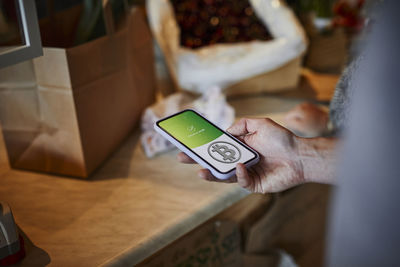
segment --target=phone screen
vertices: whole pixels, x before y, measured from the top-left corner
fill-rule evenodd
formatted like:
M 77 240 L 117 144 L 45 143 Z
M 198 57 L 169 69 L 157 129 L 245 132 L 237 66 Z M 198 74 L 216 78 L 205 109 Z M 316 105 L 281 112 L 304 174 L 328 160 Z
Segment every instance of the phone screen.
M 235 168 L 237 163 L 247 163 L 258 156 L 248 148 L 237 141 L 210 122 L 195 112 L 190 110 L 186 110 L 158 122 L 158 126 L 179 142 L 188 148 L 194 153 L 208 163 L 219 172 L 223 173 L 227 173 L 231 171 Z

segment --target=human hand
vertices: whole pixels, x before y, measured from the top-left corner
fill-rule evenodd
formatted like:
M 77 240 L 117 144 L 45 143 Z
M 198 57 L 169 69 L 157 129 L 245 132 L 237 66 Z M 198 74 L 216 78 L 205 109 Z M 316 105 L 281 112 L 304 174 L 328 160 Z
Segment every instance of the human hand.
M 289 111 L 286 115 L 284 119 L 284 123 L 287 128 L 299 135 L 305 137 L 311 137 L 320 136 L 326 132 L 328 124 L 329 118 L 328 112 L 324 110 L 320 107 L 311 103 L 305 102 L 298 105 Z
M 239 185 L 253 192 L 261 193 L 274 192 L 279 192 L 305 182 L 302 163 L 298 154 L 297 139 L 295 135 L 286 129 L 269 119 L 249 119 L 243 118 L 232 126 L 227 131 L 260 153 L 260 162 L 248 169 L 241 163 L 237 164 L 236 171 L 236 175 L 226 180 L 220 180 L 214 177 L 208 169 L 201 169 L 198 174 L 202 178 L 209 181 L 226 182 L 238 182 Z M 178 154 L 178 160 L 183 163 L 196 163 L 188 156 L 182 152 Z

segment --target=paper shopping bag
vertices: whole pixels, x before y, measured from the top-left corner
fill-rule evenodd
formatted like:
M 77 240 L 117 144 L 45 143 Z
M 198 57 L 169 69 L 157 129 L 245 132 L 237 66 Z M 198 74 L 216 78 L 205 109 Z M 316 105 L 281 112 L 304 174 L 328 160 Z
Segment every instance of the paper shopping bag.
M 0 70 L 0 117 L 10 165 L 15 168 L 81 177 L 88 177 L 125 138 L 137 123 L 143 109 L 154 101 L 155 90 L 153 60 L 152 39 L 142 9 L 132 9 L 127 16 L 124 26 L 113 33 L 75 47 L 67 48 L 58 48 L 44 47 L 44 55 L 36 59 Z

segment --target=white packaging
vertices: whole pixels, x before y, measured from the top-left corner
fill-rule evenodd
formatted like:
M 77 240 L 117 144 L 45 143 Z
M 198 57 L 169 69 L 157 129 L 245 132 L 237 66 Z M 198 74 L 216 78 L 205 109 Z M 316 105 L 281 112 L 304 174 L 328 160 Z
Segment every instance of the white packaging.
M 147 9 L 150 26 L 154 36 L 163 52 L 174 82 L 180 88 L 199 93 L 213 86 L 217 86 L 223 89 L 248 78 L 275 70 L 292 60 L 301 56 L 306 48 L 307 41 L 303 30 L 292 11 L 279 0 L 249 0 L 259 18 L 268 28 L 274 39 L 269 41 L 254 41 L 231 44 L 217 44 L 196 49 L 192 49 L 180 46 L 180 31 L 174 15 L 173 6 L 169 0 L 147 0 Z
M 142 115 L 141 124 L 142 133 L 140 138 L 142 146 L 147 157 L 151 158 L 156 155 L 175 148 L 175 146 L 155 131 L 153 127 L 154 123 L 160 119 L 178 112 L 184 109 L 193 109 L 200 113 L 216 125 L 224 130 L 233 124 L 235 117 L 235 112 L 232 106 L 227 103 L 225 96 L 218 87 L 212 87 L 205 91 L 203 95 L 196 99 L 184 92 L 177 92 L 158 102 L 147 108 Z

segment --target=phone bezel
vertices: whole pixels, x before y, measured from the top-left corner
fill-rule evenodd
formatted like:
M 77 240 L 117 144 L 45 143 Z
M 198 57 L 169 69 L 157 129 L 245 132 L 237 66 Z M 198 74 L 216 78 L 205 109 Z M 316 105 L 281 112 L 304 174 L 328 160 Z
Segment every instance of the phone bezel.
M 224 134 L 225 134 L 229 137 L 243 146 L 250 151 L 253 155 L 253 157 L 242 164 L 246 164 L 258 158 L 259 157 L 257 152 L 256 152 L 250 147 L 230 134 L 220 128 L 203 116 L 194 110 L 190 109 L 186 109 L 166 117 L 157 121 L 156 123 L 157 127 L 167 134 L 176 141 L 178 142 L 191 152 L 208 164 L 209 166 L 219 173 L 223 174 L 227 174 L 233 171 L 236 167 L 234 167 L 231 169 L 225 172 L 223 172 L 217 169 L 213 164 L 206 160 L 183 143 L 172 135 L 158 124 L 166 120 L 183 113 L 186 112 L 193 112 L 205 120 Z

